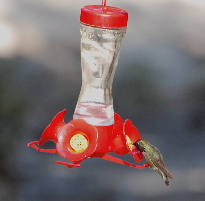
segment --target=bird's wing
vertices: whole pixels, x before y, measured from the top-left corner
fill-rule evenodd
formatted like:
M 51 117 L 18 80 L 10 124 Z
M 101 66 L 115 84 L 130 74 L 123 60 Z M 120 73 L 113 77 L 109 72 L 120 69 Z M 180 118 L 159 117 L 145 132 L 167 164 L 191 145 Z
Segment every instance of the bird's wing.
M 160 160 L 156 160 L 154 163 L 156 166 L 157 167 L 160 169 L 162 170 L 160 171 L 163 171 L 166 176 L 172 179 L 173 179 L 173 177 L 171 173 L 169 171 L 165 166 L 164 163 L 163 164 Z
M 159 153 L 160 158 L 159 156 L 159 158 L 154 155 L 155 154 L 149 153 L 153 155 L 151 157 L 153 158 L 153 162 L 155 166 L 161 170 L 166 176 L 172 179 L 173 179 L 173 177 L 171 173 L 169 171 L 165 166 L 165 164 L 164 164 L 162 155 Z M 156 147 L 154 148 L 158 150 Z

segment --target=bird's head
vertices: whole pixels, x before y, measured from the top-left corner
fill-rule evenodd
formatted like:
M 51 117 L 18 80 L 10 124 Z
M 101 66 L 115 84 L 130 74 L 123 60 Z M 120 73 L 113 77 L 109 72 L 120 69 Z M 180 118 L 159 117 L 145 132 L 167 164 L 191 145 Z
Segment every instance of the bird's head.
M 145 152 L 145 145 L 144 140 L 139 140 L 135 142 L 134 141 L 133 145 L 136 146 L 137 149 L 142 152 Z

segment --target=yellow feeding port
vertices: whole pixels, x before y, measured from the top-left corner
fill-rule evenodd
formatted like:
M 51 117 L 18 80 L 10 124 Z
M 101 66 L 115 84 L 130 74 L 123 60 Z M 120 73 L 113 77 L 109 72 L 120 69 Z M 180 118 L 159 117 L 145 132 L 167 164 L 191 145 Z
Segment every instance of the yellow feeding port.
M 74 135 L 73 135 L 70 140 L 70 146 L 75 153 L 81 153 L 85 151 L 88 147 L 89 144 L 87 138 L 82 133 L 78 133 Z
M 130 149 L 131 151 L 133 146 L 131 141 L 129 137 L 127 136 L 129 135 L 125 135 L 126 143 L 129 149 Z

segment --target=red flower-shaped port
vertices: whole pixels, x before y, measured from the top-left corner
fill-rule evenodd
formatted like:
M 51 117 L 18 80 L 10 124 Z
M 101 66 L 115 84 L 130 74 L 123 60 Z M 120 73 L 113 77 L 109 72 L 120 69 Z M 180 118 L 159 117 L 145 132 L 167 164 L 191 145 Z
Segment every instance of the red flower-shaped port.
M 126 120 L 124 124 L 124 135 L 126 140 L 126 144 L 128 149 L 130 153 L 134 158 L 137 162 L 141 162 L 143 158 L 143 156 L 142 152 L 141 152 L 132 144 L 135 142 L 141 139 L 140 133 L 139 132 L 135 126 L 134 126 L 130 120 Z
M 32 146 L 35 149 L 41 152 L 53 153 L 57 153 L 61 156 L 66 158 L 74 163 L 68 163 L 64 162 L 56 161 L 56 163 L 66 165 L 71 168 L 72 167 L 79 167 L 80 165 L 76 164 L 88 157 L 91 156 L 96 149 L 98 144 L 97 142 L 98 138 L 98 130 L 92 125 L 81 119 L 73 120 L 66 124 L 64 122 L 64 117 L 66 113 L 66 109 L 57 114 L 43 132 L 41 136 L 40 141 L 35 141 L 28 144 L 28 146 Z M 42 149 L 37 146 L 37 144 L 40 146 L 47 142 L 49 140 L 50 140 L 56 143 L 56 149 Z
M 57 152 L 63 157 L 64 157 L 73 162 L 79 162 L 92 155 L 95 151 L 97 147 L 98 132 L 96 128 L 90 124 L 86 123 L 84 120 L 80 119 L 76 119 L 71 121 L 59 129 L 57 136 L 58 140 L 56 147 L 57 147 Z

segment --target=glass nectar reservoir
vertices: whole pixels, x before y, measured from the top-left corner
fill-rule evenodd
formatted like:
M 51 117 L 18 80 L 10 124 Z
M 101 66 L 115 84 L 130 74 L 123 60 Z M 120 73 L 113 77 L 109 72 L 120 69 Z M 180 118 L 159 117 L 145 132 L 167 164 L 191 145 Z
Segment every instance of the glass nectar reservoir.
M 80 27 L 81 41 L 81 58 L 82 80 L 82 85 L 80 93 L 74 114 L 74 119 L 83 119 L 87 122 L 93 125 L 102 126 L 112 125 L 114 122 L 114 114 L 112 92 L 112 84 L 113 80 L 119 57 L 121 45 L 126 32 L 128 13 L 124 10 L 117 8 L 104 5 L 96 5 L 86 6 L 81 9 Z

